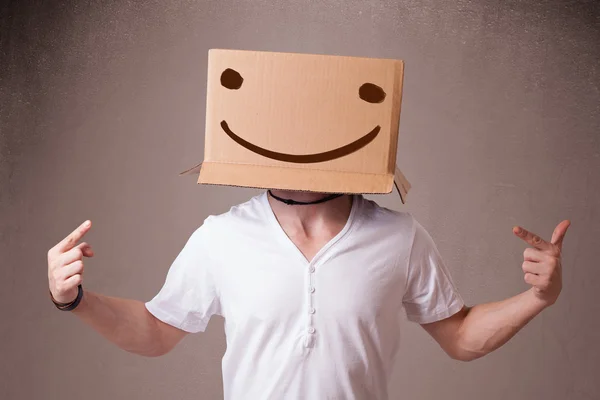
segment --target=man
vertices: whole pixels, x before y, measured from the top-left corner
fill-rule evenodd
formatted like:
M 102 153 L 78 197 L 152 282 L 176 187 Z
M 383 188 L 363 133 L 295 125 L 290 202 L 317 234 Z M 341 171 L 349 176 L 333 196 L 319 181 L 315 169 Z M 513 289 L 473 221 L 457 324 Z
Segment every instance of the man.
M 451 358 L 464 361 L 476 359 L 502 346 L 535 316 L 556 301 L 561 291 L 561 244 L 571 222 L 565 220 L 557 226 L 549 242 L 519 227 L 512 231 L 531 246 L 524 253 L 523 271 L 531 289 L 507 300 L 470 307 L 465 306 L 430 236 L 412 215 L 383 208 L 359 195 L 330 195 L 318 193 L 272 190 L 259 195 L 221 215 L 209 217 L 192 235 L 170 268 L 163 288 L 149 303 L 111 297 L 77 289 L 83 274 L 83 257 L 94 256 L 90 245 L 80 240 L 90 228 L 92 222 L 87 221 L 48 252 L 50 291 L 58 307 L 69 309 L 74 299 L 79 299 L 72 312 L 123 350 L 146 356 L 158 356 L 169 352 L 187 333 L 203 331 L 213 313 L 222 315 L 226 321 L 227 348 L 223 361 L 224 396 L 228 399 L 387 399 L 388 379 L 398 347 L 401 308 L 405 309 L 409 320 L 420 323 Z

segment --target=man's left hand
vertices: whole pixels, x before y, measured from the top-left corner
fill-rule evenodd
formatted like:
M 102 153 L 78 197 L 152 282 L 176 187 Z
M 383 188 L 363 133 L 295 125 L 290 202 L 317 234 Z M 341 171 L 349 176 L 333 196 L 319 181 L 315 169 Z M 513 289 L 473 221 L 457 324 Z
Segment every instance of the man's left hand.
M 533 287 L 532 289 L 538 299 L 539 299 L 547 306 L 554 304 L 558 298 L 562 288 L 562 268 L 561 261 L 563 240 L 570 225 L 570 221 L 564 220 L 555 228 L 550 242 L 544 241 L 541 237 L 526 230 L 521 227 L 517 226 L 513 228 L 513 233 L 532 246 L 524 251 L 524 260 L 522 267 L 524 274 L 524 280 Z

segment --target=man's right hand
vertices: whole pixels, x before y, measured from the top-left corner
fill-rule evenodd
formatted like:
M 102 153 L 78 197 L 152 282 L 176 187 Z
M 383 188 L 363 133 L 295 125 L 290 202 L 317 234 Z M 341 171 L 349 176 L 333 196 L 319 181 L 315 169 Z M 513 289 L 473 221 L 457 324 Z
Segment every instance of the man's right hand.
M 91 227 L 91 221 L 87 220 L 74 231 L 55 246 L 48 251 L 48 274 L 50 291 L 55 301 L 61 303 L 70 303 L 76 299 L 78 292 L 78 285 L 82 283 L 84 270 L 83 257 L 93 257 L 93 252 L 90 245 L 84 242 L 78 244 L 81 238 L 88 232 Z

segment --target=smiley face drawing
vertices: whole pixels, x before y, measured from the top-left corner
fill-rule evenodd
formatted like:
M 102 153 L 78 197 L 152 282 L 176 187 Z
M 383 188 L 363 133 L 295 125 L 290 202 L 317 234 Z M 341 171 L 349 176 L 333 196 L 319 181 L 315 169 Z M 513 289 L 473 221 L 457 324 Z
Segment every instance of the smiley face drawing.
M 273 151 L 256 145 L 244 139 L 233 132 L 230 128 L 225 119 L 220 124 L 224 132 L 234 141 L 245 148 L 257 154 L 276 160 L 294 163 L 313 163 L 329 161 L 338 158 L 342 157 L 359 150 L 375 139 L 381 129 L 379 125 L 375 126 L 371 131 L 353 142 L 337 148 L 323 152 L 310 154 L 292 154 Z M 382 88 L 372 83 L 364 83 L 358 90 L 358 94 L 361 99 L 370 103 L 380 103 L 384 101 L 386 94 Z M 228 68 L 221 74 L 220 81 L 221 85 L 226 88 L 232 90 L 239 90 L 242 86 L 243 82 L 243 78 L 240 73 L 232 69 Z
M 371 193 L 389 193 L 394 177 L 404 63 L 400 60 L 253 51 L 213 49 L 209 51 L 204 158 L 200 171 L 199 183 L 220 184 L 251 187 L 330 191 L 337 190 Z

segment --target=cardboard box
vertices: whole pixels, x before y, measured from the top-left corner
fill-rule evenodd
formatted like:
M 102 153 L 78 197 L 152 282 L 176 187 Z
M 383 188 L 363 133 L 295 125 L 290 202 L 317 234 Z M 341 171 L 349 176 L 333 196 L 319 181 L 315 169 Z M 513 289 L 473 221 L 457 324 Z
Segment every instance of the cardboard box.
M 250 51 L 212 49 L 209 51 L 204 162 L 180 174 L 199 173 L 198 183 L 334 193 L 391 193 L 395 182 L 403 203 L 411 185 L 396 166 L 397 142 L 401 104 L 404 62 L 400 60 Z

